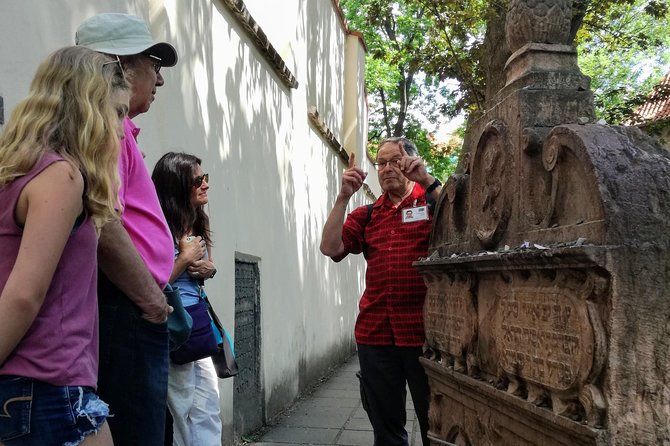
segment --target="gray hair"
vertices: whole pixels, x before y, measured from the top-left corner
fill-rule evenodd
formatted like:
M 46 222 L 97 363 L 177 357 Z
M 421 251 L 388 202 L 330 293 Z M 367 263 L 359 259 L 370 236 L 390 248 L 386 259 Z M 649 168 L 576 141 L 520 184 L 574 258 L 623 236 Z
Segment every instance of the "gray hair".
M 381 148 L 384 144 L 388 143 L 401 144 L 408 156 L 419 156 L 418 150 L 415 144 L 410 140 L 406 138 L 402 137 L 389 137 L 382 140 L 379 144 L 378 148 Z

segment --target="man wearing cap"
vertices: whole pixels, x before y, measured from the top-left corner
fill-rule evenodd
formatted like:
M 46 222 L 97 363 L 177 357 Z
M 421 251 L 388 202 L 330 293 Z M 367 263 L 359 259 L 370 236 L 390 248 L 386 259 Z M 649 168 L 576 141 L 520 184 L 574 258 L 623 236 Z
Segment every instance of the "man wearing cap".
M 125 137 L 121 143 L 119 163 L 120 184 L 119 199 L 122 221 L 107 224 L 101 230 L 98 252 L 99 274 L 98 288 L 100 323 L 100 356 L 98 392 L 111 407 L 109 423 L 115 445 L 163 445 L 164 437 L 167 392 L 168 346 L 167 318 L 171 310 L 162 291 L 168 282 L 173 266 L 173 242 L 153 184 L 136 141 L 139 130 L 127 117 L 124 124 Z M 165 83 L 160 71 L 162 66 L 173 67 L 177 61 L 176 51 L 169 43 L 155 43 L 146 24 L 141 18 L 125 14 L 105 13 L 91 17 L 80 25 L 75 36 L 76 44 L 116 57 L 131 85 L 129 119 L 149 111 L 157 89 Z

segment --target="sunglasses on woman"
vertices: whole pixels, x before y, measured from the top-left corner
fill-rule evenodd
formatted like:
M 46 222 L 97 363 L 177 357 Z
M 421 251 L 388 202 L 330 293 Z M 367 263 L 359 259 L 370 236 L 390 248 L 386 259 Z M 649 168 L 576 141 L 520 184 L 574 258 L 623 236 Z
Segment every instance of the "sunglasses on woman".
M 208 173 L 206 173 L 200 176 L 196 176 L 193 183 L 193 187 L 197 188 L 201 186 L 203 182 L 209 183 L 209 177 Z

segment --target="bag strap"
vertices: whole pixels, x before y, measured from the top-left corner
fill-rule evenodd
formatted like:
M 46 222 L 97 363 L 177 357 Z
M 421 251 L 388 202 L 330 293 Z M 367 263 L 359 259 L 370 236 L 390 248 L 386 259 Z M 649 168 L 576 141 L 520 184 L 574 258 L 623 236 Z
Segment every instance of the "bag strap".
M 207 307 L 207 310 L 215 326 L 220 332 L 223 336 L 225 336 L 225 332 L 223 326 L 220 321 L 218 317 L 214 311 L 212 306 L 206 294 L 201 294 L 201 297 L 205 303 Z
M 209 300 L 207 295 L 204 290 L 204 286 L 200 284 L 199 289 L 199 297 L 201 301 L 205 304 L 207 311 L 214 325 L 223 337 L 225 336 L 225 331 L 218 317 L 214 311 L 210 301 Z

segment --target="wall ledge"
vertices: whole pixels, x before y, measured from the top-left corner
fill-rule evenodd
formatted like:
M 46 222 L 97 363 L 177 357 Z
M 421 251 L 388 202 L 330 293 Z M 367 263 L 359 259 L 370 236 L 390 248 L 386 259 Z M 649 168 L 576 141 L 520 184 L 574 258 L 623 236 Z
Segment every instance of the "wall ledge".
M 345 166 L 348 165 L 349 159 L 349 155 L 345 149 L 322 118 L 320 116 L 316 107 L 312 105 L 308 107 L 308 118 L 313 126 L 326 142 L 331 149 L 336 153 Z M 377 198 L 368 185 L 364 183 L 362 186 L 363 190 L 370 200 L 375 201 Z
M 251 15 L 247 9 L 243 0 L 221 0 L 222 4 L 227 7 L 238 22 L 266 60 L 273 68 L 276 73 L 285 85 L 290 88 L 297 89 L 299 84 L 296 78 L 288 68 L 285 62 L 270 42 L 267 36 L 260 26 Z

